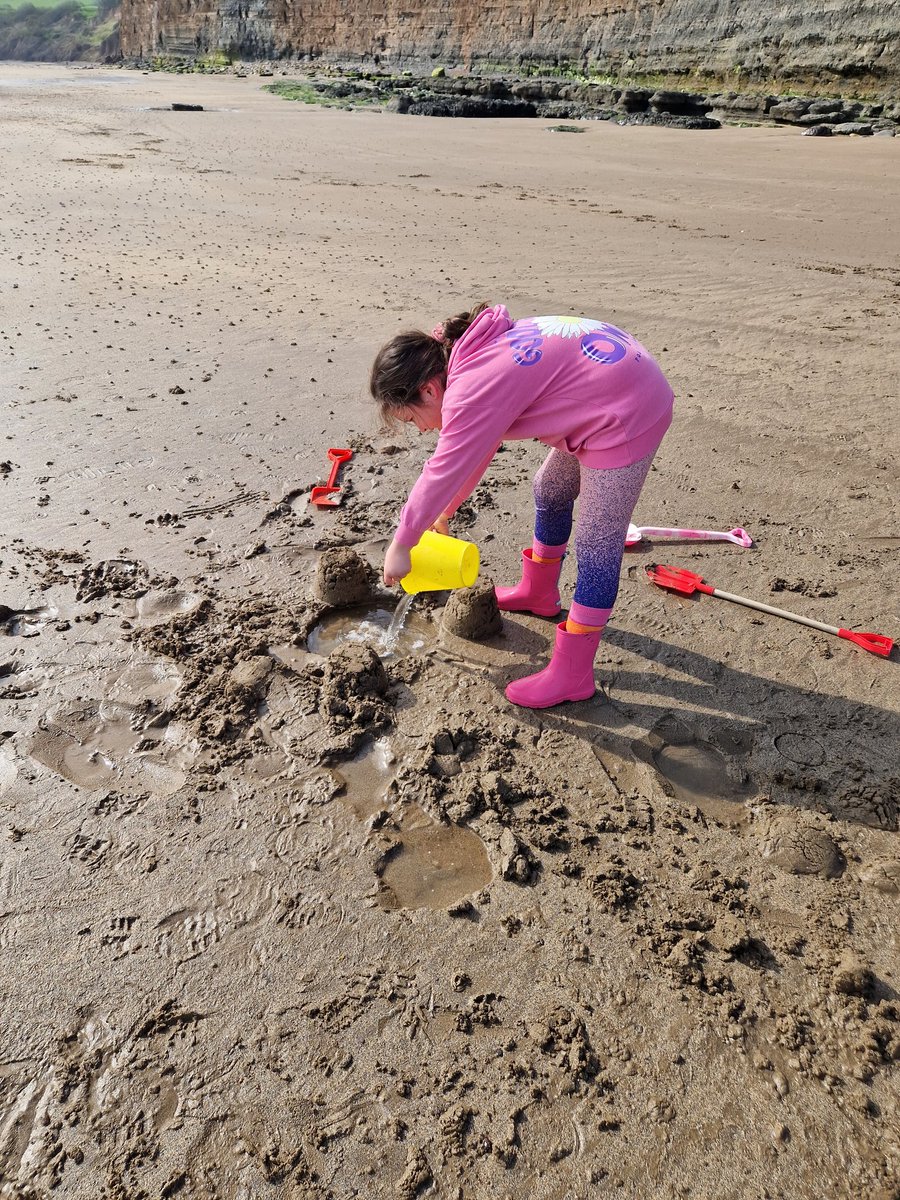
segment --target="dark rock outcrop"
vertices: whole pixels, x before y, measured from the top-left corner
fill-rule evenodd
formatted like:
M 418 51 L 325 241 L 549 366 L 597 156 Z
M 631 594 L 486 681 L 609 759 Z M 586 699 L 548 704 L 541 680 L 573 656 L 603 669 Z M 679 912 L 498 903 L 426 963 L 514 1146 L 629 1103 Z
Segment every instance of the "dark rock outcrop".
M 348 107 L 376 105 L 389 111 L 417 116 L 461 117 L 539 117 L 557 120 L 612 120 L 620 124 L 655 125 L 694 130 L 719 128 L 722 123 L 779 123 L 817 129 L 833 128 L 839 134 L 894 133 L 900 120 L 900 103 L 865 103 L 854 100 L 783 97 L 754 93 L 715 93 L 707 95 L 670 89 L 657 91 L 604 84 L 546 79 L 521 80 L 465 75 L 416 78 L 407 71 L 400 76 L 349 69 L 343 74 L 320 70 L 300 75 L 301 82 L 276 83 L 270 89 L 290 99 Z

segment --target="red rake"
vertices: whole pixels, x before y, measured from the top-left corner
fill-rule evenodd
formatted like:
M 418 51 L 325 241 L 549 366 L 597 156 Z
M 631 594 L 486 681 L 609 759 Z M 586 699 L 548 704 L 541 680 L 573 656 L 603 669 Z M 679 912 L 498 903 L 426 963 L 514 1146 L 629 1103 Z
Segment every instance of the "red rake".
M 868 652 L 886 657 L 891 654 L 894 642 L 886 636 L 868 632 L 856 632 L 823 623 L 744 597 L 718 589 L 706 583 L 701 576 L 687 570 L 652 563 L 645 568 L 650 581 L 660 587 L 687 596 L 699 592 L 740 604 L 759 611 L 780 617 L 853 642 Z

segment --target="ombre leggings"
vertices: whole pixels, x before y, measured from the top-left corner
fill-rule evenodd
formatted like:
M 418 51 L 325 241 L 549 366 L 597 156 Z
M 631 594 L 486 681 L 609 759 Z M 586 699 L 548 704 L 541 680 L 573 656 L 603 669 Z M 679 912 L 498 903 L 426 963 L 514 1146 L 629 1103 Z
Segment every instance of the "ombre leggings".
M 583 466 L 573 455 L 554 449 L 548 455 L 534 479 L 536 515 L 533 552 L 543 557 L 554 558 L 564 555 L 571 534 L 575 501 L 580 500 L 575 532 L 577 580 L 569 617 L 580 624 L 599 627 L 606 624 L 617 596 L 627 528 L 656 451 L 629 466 L 604 469 Z

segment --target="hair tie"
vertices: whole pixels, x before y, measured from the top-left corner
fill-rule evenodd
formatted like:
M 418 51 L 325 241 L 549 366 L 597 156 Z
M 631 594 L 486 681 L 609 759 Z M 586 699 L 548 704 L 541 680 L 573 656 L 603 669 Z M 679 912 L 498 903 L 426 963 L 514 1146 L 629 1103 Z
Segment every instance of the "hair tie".
M 431 336 L 438 342 L 442 344 L 446 343 L 446 337 L 443 324 L 438 324 L 432 331 Z

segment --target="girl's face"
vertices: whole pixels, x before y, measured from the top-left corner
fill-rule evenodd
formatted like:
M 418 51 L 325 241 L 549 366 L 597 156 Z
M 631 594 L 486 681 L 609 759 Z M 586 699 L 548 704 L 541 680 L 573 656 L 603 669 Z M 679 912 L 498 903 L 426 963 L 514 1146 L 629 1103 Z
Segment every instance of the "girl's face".
M 420 432 L 426 432 L 434 430 L 440 430 L 442 425 L 442 416 L 441 407 L 444 391 L 444 387 L 439 379 L 435 378 L 427 382 L 419 389 L 420 405 L 404 407 L 401 411 L 401 416 L 404 421 L 414 424 Z

